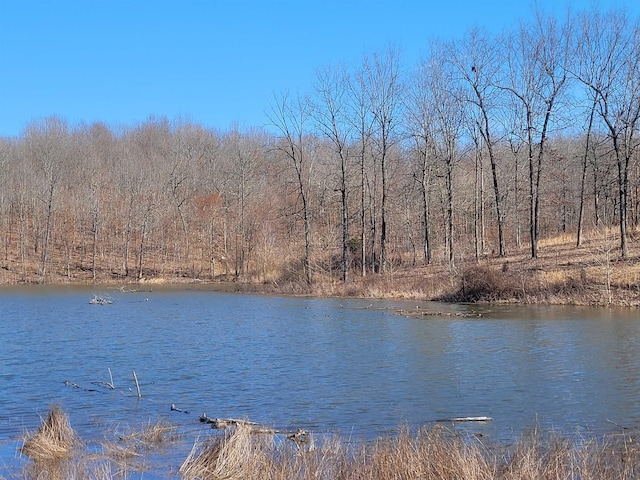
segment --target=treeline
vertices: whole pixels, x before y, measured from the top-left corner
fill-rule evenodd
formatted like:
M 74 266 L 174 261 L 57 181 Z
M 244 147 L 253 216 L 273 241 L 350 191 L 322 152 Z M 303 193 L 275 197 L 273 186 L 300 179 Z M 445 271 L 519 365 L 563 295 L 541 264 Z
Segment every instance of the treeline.
M 538 12 L 500 36 L 473 29 L 457 41 L 431 41 L 428 55 L 417 65 L 403 65 L 400 51 L 391 49 L 365 56 L 360 64 L 319 69 L 313 91 L 275 96 L 267 114 L 269 129 L 216 131 L 181 119 L 152 118 L 139 125 L 115 128 L 103 124 L 73 125 L 58 117 L 35 120 L 16 138 L 0 138 L 0 264 L 7 282 L 46 281 L 62 276 L 83 280 L 136 279 L 156 276 L 274 282 L 312 282 L 321 277 L 348 280 L 350 275 L 380 274 L 400 265 L 454 264 L 458 258 L 480 258 L 525 248 L 536 259 L 541 238 L 570 233 L 580 245 L 587 232 L 615 227 L 622 257 L 627 256 L 630 233 L 640 220 L 640 165 L 638 161 L 638 122 L 640 118 L 640 23 L 623 10 L 593 10 L 556 18 Z

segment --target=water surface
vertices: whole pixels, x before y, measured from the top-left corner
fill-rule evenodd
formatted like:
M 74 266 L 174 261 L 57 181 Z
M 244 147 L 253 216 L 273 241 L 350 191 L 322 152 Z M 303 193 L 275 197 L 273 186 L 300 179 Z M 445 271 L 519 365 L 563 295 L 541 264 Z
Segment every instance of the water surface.
M 16 447 L 25 430 L 35 430 L 53 402 L 61 405 L 70 417 L 72 425 L 84 439 L 102 438 L 106 431 L 165 418 L 192 432 L 203 428 L 197 417 L 244 418 L 282 429 L 303 429 L 369 438 L 387 433 L 404 424 L 416 427 L 451 417 L 490 416 L 495 421 L 465 427 L 501 439 L 509 439 L 536 422 L 566 431 L 607 429 L 617 424 L 632 426 L 639 424 L 640 378 L 640 319 L 635 310 L 539 307 L 486 307 L 361 300 L 272 297 L 218 293 L 200 290 L 161 290 L 131 293 L 107 290 L 33 288 L 0 290 L 0 466 L 16 463 Z M 397 312 L 418 307 L 447 312 L 480 312 L 482 317 L 438 316 L 407 317 Z M 94 292 L 111 296 L 113 304 L 104 306 L 88 304 Z M 132 372 L 137 372 L 142 398 L 138 399 Z M 92 382 L 110 382 L 111 369 L 115 391 Z M 190 413 L 170 411 L 171 403 Z M 67 379 L 81 388 L 65 386 Z M 190 443 L 175 455 L 188 452 Z

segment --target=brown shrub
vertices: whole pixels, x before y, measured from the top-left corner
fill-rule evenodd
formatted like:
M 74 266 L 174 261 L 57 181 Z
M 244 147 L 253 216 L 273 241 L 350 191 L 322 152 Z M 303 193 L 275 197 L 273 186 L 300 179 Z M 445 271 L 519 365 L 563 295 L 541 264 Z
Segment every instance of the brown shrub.
M 460 278 L 460 288 L 453 294 L 444 296 L 439 300 L 459 302 L 487 302 L 517 299 L 521 299 L 523 295 L 519 279 L 510 273 L 503 271 L 499 272 L 491 268 L 482 266 L 474 266 L 465 269 Z

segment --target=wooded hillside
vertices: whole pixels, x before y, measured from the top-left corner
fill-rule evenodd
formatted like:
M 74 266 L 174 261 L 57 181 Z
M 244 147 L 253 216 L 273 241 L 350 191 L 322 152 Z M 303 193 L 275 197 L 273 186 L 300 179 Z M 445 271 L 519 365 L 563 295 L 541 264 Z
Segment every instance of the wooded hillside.
M 72 125 L 59 116 L 32 121 L 17 138 L 0 138 L 0 281 L 7 283 L 64 281 L 124 281 L 158 277 L 309 285 L 320 281 L 341 282 L 375 273 L 384 275 L 402 266 L 444 265 L 453 269 L 458 262 L 525 252 L 531 259 L 539 258 L 542 239 L 565 235 L 578 246 L 588 238 L 615 237 L 617 257 L 627 258 L 640 217 L 640 169 L 638 146 L 640 111 L 640 23 L 623 12 L 593 10 L 557 19 L 539 14 L 499 36 L 474 29 L 455 42 L 431 41 L 428 56 L 418 65 L 403 65 L 400 51 L 390 49 L 365 56 L 361 64 L 319 69 L 314 91 L 276 95 L 267 110 L 266 129 L 213 131 L 183 119 L 150 118 L 139 125 L 116 127 L 99 123 Z

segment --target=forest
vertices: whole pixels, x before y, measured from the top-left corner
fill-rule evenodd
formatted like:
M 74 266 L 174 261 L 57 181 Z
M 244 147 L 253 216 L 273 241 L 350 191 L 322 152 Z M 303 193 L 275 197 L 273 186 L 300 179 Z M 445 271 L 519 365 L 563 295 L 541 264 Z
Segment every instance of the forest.
M 364 54 L 360 65 L 319 66 L 312 91 L 276 93 L 264 109 L 266 126 L 244 129 L 234 126 L 225 131 L 203 127 L 185 118 L 151 117 L 137 125 L 75 124 L 56 116 L 32 120 L 18 136 L 0 138 L 0 279 L 1 283 L 139 281 L 155 278 L 310 286 L 324 282 L 347 283 L 357 278 L 385 275 L 397 269 L 440 265 L 452 269 L 461 261 L 501 258 L 518 250 L 534 261 L 545 247 L 541 240 L 567 235 L 576 247 L 602 231 L 616 239 L 615 255 L 626 259 L 640 219 L 640 166 L 638 153 L 640 109 L 640 23 L 626 11 L 593 9 L 556 18 L 538 11 L 498 35 L 474 28 L 456 40 L 426 39 L 428 54 L 416 65 L 405 65 L 397 48 Z

